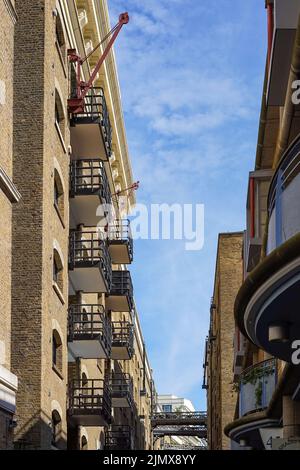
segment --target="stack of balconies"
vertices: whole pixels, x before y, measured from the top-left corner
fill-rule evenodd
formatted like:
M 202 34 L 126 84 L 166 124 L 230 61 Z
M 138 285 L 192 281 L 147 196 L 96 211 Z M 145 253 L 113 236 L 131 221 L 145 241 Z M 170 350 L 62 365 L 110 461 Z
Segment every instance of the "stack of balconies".
M 290 146 L 284 154 L 271 182 L 268 199 L 268 212 L 266 256 L 247 278 L 239 292 L 236 303 L 236 317 L 239 327 L 245 336 L 270 355 L 291 363 L 294 350 L 293 343 L 300 339 L 300 321 L 297 307 L 299 298 L 300 278 L 300 260 L 299 256 L 300 238 L 300 211 L 299 207 L 300 187 L 300 141 L 299 136 Z
M 72 159 L 70 165 L 70 226 L 69 249 L 69 289 L 70 301 L 68 323 L 68 339 L 69 363 L 81 359 L 131 360 L 134 353 L 134 327 L 130 320 L 114 320 L 112 312 L 132 312 L 134 304 L 130 271 L 113 269 L 112 265 L 127 265 L 133 261 L 133 245 L 129 220 L 117 220 L 110 222 L 112 199 L 111 190 L 107 171 L 109 167 L 108 159 L 111 153 L 112 133 L 105 99 L 102 88 L 94 88 L 85 98 L 84 110 L 71 118 L 71 133 Z M 130 408 L 133 404 L 133 383 L 130 375 L 119 372 L 111 374 L 109 367 L 101 380 L 97 378 L 72 380 L 69 389 L 69 421 L 72 426 L 108 426 L 112 421 L 112 408 Z M 107 447 L 124 444 L 125 448 L 130 448 L 130 436 L 126 436 L 122 425 L 107 431 L 106 442 Z M 100 303 L 85 303 L 82 297 L 86 294 L 105 296 L 105 306 Z

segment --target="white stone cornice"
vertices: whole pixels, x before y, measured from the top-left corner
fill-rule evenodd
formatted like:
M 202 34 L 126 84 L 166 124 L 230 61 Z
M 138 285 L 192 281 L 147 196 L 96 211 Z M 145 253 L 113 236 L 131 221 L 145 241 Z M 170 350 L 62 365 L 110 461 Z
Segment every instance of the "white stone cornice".
M 12 203 L 20 202 L 18 201 L 21 199 L 21 195 L 14 184 L 10 178 L 2 168 L 0 166 L 0 187 L 5 194 Z
M 18 18 L 16 12 L 15 8 L 11 1 L 12 0 L 4 0 L 4 5 L 5 5 L 12 20 L 14 25 L 16 23 Z

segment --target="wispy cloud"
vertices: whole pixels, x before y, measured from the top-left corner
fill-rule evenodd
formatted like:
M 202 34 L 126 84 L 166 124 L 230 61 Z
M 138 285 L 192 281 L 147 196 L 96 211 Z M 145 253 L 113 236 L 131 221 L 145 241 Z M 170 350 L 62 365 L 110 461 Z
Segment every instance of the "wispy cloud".
M 199 253 L 184 252 L 184 242 L 136 242 L 135 261 L 132 269 L 135 283 L 135 291 L 146 340 L 159 391 L 179 394 L 194 399 L 197 406 L 204 406 L 205 398 L 201 393 L 202 355 L 207 330 L 209 305 L 212 289 L 217 237 L 217 232 L 242 229 L 244 225 L 245 188 L 248 173 L 254 160 L 260 93 L 265 52 L 264 29 L 265 25 L 264 10 L 260 0 L 245 2 L 230 0 L 195 1 L 191 0 L 110 0 L 111 18 L 116 18 L 121 11 L 129 10 L 130 24 L 124 28 L 116 46 L 127 131 L 135 175 L 141 182 L 138 201 L 148 203 L 205 203 L 206 211 L 205 248 Z

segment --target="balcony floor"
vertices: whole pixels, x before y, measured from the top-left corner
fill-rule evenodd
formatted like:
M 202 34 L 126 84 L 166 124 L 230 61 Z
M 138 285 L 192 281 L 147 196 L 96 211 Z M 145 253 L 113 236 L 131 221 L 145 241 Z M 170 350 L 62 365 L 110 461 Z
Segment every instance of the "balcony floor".
M 85 359 L 107 359 L 109 356 L 107 350 L 103 344 L 101 337 L 97 339 L 75 340 L 71 342 L 68 342 L 68 348 L 71 353 L 73 357 L 79 357 Z
M 125 295 L 109 295 L 106 300 L 106 305 L 108 309 L 113 311 L 120 312 L 131 312 L 132 306 L 131 306 L 127 296 Z
M 78 426 L 85 426 L 90 427 L 107 426 L 109 423 L 109 419 L 103 414 L 102 409 L 92 411 L 92 413 L 90 409 L 85 410 L 75 410 L 73 414 L 69 414 L 69 419 L 72 424 Z
M 100 124 L 96 123 L 76 123 L 75 127 L 71 127 L 71 139 L 72 153 L 79 156 L 86 158 L 98 158 L 104 161 L 108 161 L 108 154 L 106 146 L 103 137 L 102 128 Z
M 125 397 L 119 396 L 114 396 L 112 393 L 112 407 L 115 408 L 130 408 L 131 404 L 131 402 L 128 396 L 123 396 Z
M 107 293 L 107 285 L 100 263 L 99 263 L 89 267 L 75 267 L 73 271 L 69 269 L 70 291 L 70 295 L 73 295 L 77 291 L 82 291 L 88 293 Z
M 112 261 L 113 264 L 130 264 L 132 261 L 129 250 L 128 243 L 129 242 L 123 241 L 110 241 L 109 244 L 109 251 Z
M 129 360 L 132 358 L 132 354 L 130 350 L 127 346 L 112 346 L 111 358 L 114 360 Z
M 97 227 L 98 223 L 105 217 L 105 214 L 102 215 L 103 209 L 101 206 L 102 202 L 100 197 L 97 193 L 93 195 L 77 195 L 73 198 L 70 198 L 70 228 L 75 229 L 79 224 L 83 224 L 90 227 Z

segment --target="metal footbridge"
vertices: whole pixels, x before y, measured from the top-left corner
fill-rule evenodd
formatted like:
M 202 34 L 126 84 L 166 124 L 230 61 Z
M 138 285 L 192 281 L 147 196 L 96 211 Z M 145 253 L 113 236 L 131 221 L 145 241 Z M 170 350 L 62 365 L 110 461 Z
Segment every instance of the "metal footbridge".
M 184 437 L 193 436 L 197 437 L 201 439 L 201 447 L 202 449 L 206 447 L 207 431 L 207 416 L 206 412 L 193 412 L 180 411 L 176 412 L 161 412 L 153 413 L 151 417 L 151 422 L 154 440 L 158 439 L 165 436 L 180 436 Z

